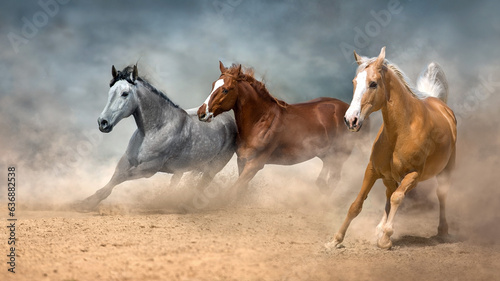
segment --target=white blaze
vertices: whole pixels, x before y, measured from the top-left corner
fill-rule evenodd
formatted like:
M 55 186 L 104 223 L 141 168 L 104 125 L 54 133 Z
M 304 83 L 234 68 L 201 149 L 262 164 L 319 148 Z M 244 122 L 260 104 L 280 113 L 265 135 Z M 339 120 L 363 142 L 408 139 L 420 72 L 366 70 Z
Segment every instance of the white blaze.
M 224 85 L 224 80 L 222 79 L 220 79 L 215 82 L 214 87 L 212 91 L 205 101 L 204 103 L 206 106 L 206 118 L 208 118 L 210 113 L 209 111 L 208 104 L 213 93 L 220 87 Z
M 345 117 L 348 121 L 355 117 L 360 113 L 361 107 L 361 101 L 363 96 L 366 91 L 366 80 L 367 74 L 366 70 L 359 73 L 356 78 L 356 87 L 351 104 L 350 105 L 350 106 L 346 112 Z
M 117 102 L 113 103 L 113 100 L 115 100 L 120 97 L 122 93 L 127 91 L 131 91 L 131 88 L 129 83 L 125 81 L 121 80 L 118 80 L 110 89 L 108 95 L 108 102 L 101 115 L 105 114 L 105 112 L 109 111 L 114 112 L 122 109 L 125 103 L 122 101 Z

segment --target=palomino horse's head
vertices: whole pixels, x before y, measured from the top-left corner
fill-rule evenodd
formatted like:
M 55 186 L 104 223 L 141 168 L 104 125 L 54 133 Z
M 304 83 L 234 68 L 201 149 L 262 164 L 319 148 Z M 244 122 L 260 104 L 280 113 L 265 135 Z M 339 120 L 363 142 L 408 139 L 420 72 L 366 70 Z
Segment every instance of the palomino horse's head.
M 110 87 L 107 104 L 98 118 L 99 130 L 106 133 L 110 132 L 113 128 L 120 120 L 129 116 L 136 110 L 138 103 L 136 92 L 137 91 L 136 82 L 138 75 L 137 66 L 132 67 L 128 67 L 121 71 L 117 71 L 113 65 L 112 68 L 112 74 L 113 78 L 110 83 Z
M 213 118 L 223 112 L 231 110 L 233 108 L 238 96 L 237 79 L 241 73 L 241 64 L 235 69 L 228 70 L 219 60 L 219 65 L 221 73 L 220 77 L 212 85 L 212 91 L 205 101 L 203 105 L 199 108 L 197 113 L 200 121 L 209 122 Z
M 356 76 L 353 80 L 353 90 L 354 92 L 352 101 L 344 117 L 344 120 L 349 130 L 357 132 L 361 129 L 364 120 L 373 112 L 380 110 L 386 97 L 385 94 L 385 86 L 383 80 L 383 74 L 382 70 L 384 66 L 385 58 L 385 47 L 383 47 L 378 57 L 370 59 L 365 57 L 360 57 L 354 50 L 354 56 L 359 66 L 357 72 Z

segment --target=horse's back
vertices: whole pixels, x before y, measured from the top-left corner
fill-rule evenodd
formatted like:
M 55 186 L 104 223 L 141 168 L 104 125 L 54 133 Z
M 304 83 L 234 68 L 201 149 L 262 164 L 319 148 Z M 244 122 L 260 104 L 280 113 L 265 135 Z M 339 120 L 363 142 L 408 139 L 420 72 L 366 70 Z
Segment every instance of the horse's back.
M 440 98 L 429 97 L 425 99 L 424 98 L 423 102 L 427 109 L 431 117 L 432 123 L 437 129 L 444 130 L 449 129 L 450 134 L 452 142 L 456 142 L 457 133 L 456 124 L 457 126 L 457 121 L 453 111 L 448 107 L 446 103 L 444 103 Z
M 333 150 L 346 149 L 350 151 L 351 145 L 345 143 L 343 136 L 347 135 L 348 131 L 343 123 L 343 117 L 347 109 L 348 105 L 337 99 L 323 97 L 301 103 L 287 105 L 282 111 L 280 127 L 285 128 L 276 133 L 275 139 L 279 144 L 279 148 L 273 155 L 272 159 L 278 159 L 283 160 L 283 155 L 290 155 L 294 160 L 286 159 L 283 161 L 273 160 L 269 163 L 284 164 L 296 164 L 309 159 L 315 156 L 329 155 Z
M 349 106 L 348 104 L 338 99 L 326 97 L 321 97 L 309 101 L 287 105 L 286 112 L 293 117 L 300 116 L 305 120 L 308 126 L 313 126 L 316 124 L 321 127 L 326 127 L 328 131 L 333 132 L 343 128 L 343 117 Z
M 322 105 L 333 105 L 338 106 L 343 108 L 344 107 L 348 108 L 349 106 L 348 104 L 340 100 L 335 98 L 325 97 L 320 97 L 308 101 L 299 103 L 292 104 L 289 106 L 304 107 L 308 107 Z

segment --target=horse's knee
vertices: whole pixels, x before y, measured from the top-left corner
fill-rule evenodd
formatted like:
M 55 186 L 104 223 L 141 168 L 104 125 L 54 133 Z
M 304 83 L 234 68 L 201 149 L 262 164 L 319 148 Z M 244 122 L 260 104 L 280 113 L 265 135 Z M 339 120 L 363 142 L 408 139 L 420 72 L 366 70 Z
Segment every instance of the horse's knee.
M 390 199 L 391 205 L 396 205 L 396 206 L 400 205 L 404 197 L 405 196 L 403 192 L 399 191 L 397 191 L 392 194 Z

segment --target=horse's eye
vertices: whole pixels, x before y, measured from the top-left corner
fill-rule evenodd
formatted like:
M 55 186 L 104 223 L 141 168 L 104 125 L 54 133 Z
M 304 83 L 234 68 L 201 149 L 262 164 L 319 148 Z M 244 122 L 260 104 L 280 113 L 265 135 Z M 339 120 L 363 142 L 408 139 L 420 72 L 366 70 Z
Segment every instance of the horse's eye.
M 376 88 L 377 87 L 377 83 L 373 81 L 371 83 L 370 81 L 369 87 L 372 88 Z
M 229 93 L 228 92 L 228 89 L 224 89 L 221 91 L 225 94 Z
M 124 92 L 120 95 L 123 97 L 127 97 L 129 93 L 128 92 Z

